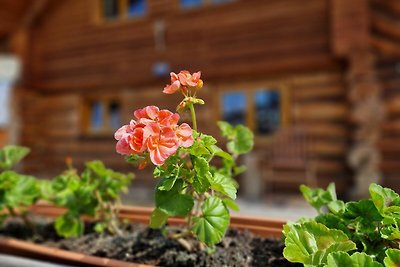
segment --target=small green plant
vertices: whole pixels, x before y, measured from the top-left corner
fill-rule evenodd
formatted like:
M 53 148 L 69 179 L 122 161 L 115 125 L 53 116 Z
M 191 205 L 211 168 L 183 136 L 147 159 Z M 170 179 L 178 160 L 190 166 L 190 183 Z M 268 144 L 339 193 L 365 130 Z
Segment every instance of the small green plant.
M 20 146 L 16 146 L 8 145 L 10 146 L 6 146 L 1 149 L 0 150 L 0 170 L 9 170 L 15 167 L 15 165 L 19 163 L 23 158 L 29 154 L 30 150 L 31 149 L 24 147 Z
M 118 217 L 118 212 L 117 205 L 120 201 L 120 193 L 127 190 L 127 188 L 133 178 L 132 174 L 126 175 L 106 168 L 102 162 L 98 161 L 92 161 L 87 163 L 83 172 L 79 175 L 69 162 L 69 169 L 60 175 L 42 185 L 43 195 L 51 202 L 62 207 L 67 208 L 67 212 L 55 219 L 55 229 L 60 236 L 67 237 L 71 237 L 80 236 L 84 231 L 84 223 L 81 218 L 82 215 L 92 216 L 96 222 L 94 229 L 101 234 L 106 230 L 113 234 L 121 235 L 120 224 Z
M 164 93 L 170 94 L 180 91 L 184 98 L 177 108 L 178 112 L 189 111 L 192 121 L 192 128 L 186 123 L 178 124 L 180 116 L 167 110 L 161 110 L 153 105 L 134 111 L 135 120 L 131 120 L 130 124 L 122 127 L 114 134 L 117 141 L 117 152 L 127 156 L 128 161 L 137 163 L 141 169 L 150 163 L 155 164 L 154 176 L 161 179 L 155 189 L 155 208 L 151 216 L 150 226 L 154 228 L 162 228 L 166 223 L 168 218 L 174 216 L 185 216 L 187 221 L 187 229 L 173 236 L 177 238 L 190 237 L 197 237 L 201 242 L 210 247 L 221 241 L 229 225 L 230 220 L 229 209 L 237 210 L 238 206 L 233 202 L 236 198 L 237 184 L 233 178 L 244 171 L 244 167 L 237 166 L 235 162 L 239 155 L 247 153 L 253 148 L 253 133 L 247 128 L 243 126 L 233 126 L 225 122 L 218 123 L 223 136 L 228 139 L 227 153 L 217 146 L 217 141 L 214 137 L 200 132 L 197 128 L 195 105 L 201 105 L 205 102 L 196 95 L 203 86 L 203 82 L 200 78 L 200 72 L 191 74 L 187 71 L 182 71 L 178 74 L 171 73 L 171 84 L 164 87 Z M 215 158 L 219 158 L 220 165 L 213 165 Z
M 0 224 L 9 217 L 21 217 L 25 224 L 33 230 L 35 229 L 29 220 L 27 214 L 27 208 L 36 202 L 40 197 L 40 193 L 39 184 L 35 177 L 20 174 L 11 170 L 19 162 L 29 153 L 29 149 L 24 147 L 14 146 L 6 146 L 0 150 L 0 168 L 2 171 L 0 174 Z
M 312 219 L 302 219 L 296 223 L 290 223 L 284 226 L 285 244 L 284 255 L 289 261 L 301 263 L 305 266 L 318 266 L 337 267 L 341 266 L 368 267 L 393 267 L 400 266 L 400 196 L 392 190 L 373 183 L 369 186 L 370 198 L 346 203 L 337 199 L 334 184 L 330 184 L 326 190 L 320 189 L 312 189 L 304 185 L 299 188 L 306 200 L 318 211 L 319 215 Z

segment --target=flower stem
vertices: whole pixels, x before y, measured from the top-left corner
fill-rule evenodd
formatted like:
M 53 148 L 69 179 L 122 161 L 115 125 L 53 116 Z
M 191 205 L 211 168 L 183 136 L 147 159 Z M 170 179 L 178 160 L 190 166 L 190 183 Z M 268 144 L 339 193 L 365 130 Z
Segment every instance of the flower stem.
M 192 125 L 194 130 L 197 131 L 196 113 L 195 112 L 194 105 L 193 103 L 189 103 L 189 107 L 191 114 L 192 120 L 192 124 L 194 125 Z

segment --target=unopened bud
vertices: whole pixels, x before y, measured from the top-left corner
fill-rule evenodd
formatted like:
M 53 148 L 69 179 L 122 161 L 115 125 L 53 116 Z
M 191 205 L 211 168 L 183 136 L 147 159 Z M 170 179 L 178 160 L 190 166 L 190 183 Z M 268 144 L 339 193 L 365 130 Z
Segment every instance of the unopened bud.
M 202 88 L 203 86 L 203 81 L 200 79 L 197 84 L 197 86 L 196 86 L 198 90 Z

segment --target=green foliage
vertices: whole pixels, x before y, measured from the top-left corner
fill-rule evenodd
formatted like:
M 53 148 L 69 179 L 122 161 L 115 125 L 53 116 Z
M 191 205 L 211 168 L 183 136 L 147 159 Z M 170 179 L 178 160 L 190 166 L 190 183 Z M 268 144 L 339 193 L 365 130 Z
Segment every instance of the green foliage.
M 400 252 L 399 248 L 400 232 L 399 228 L 400 216 L 400 196 L 392 190 L 372 183 L 369 188 L 371 198 L 345 203 L 337 199 L 333 184 L 328 186 L 327 190 L 310 188 L 302 185 L 301 190 L 305 198 L 320 214 L 313 219 L 304 220 L 284 227 L 285 241 L 286 247 L 283 254 L 289 261 L 302 263 L 306 266 L 326 266 L 330 267 L 341 266 L 370 266 L 374 267 L 383 266 L 400 266 Z M 333 240 L 338 242 L 344 238 L 352 243 L 353 247 L 329 249 L 325 246 L 318 246 L 317 236 L 329 243 Z M 326 232 L 321 236 L 315 234 L 315 225 Z
M 194 218 L 193 232 L 195 233 L 199 240 L 205 243 L 206 245 L 211 246 L 221 241 L 229 225 L 230 216 L 228 211 L 222 200 L 216 197 L 208 197 L 202 206 L 202 215 Z
M 364 253 L 361 253 L 357 252 L 351 255 L 348 254 L 344 252 L 333 252 L 328 256 L 328 260 L 326 265 L 324 266 L 329 267 L 345 267 L 343 266 L 350 267 L 383 267 L 383 265 L 377 262 L 370 256 Z
M 11 169 L 25 157 L 30 151 L 30 149 L 25 147 L 17 146 L 13 146 L 9 145 L 11 146 L 6 146 L 1 149 L 0 150 L 0 170 L 9 170 Z
M 306 265 L 317 266 L 325 264 L 330 253 L 336 251 L 350 251 L 356 249 L 356 244 L 349 239 L 346 234 L 339 230 L 327 228 L 325 225 L 314 222 L 306 222 L 290 225 L 285 225 L 284 231 L 286 236 L 285 243 L 285 248 L 283 254 L 289 261 L 302 263 Z
M 34 231 L 35 230 L 33 226 L 30 222 L 28 216 L 27 208 L 36 202 L 40 197 L 40 182 L 35 177 L 21 174 L 10 170 L 28 154 L 30 150 L 26 147 L 14 146 L 4 146 L 0 151 L 0 170 L 3 170 L 0 173 L 0 224 L 9 217 L 18 217 L 22 219 L 28 228 Z
M 385 251 L 386 256 L 384 259 L 384 261 L 385 267 L 399 267 L 400 265 L 400 250 L 398 249 L 389 249 Z
M 99 161 L 92 161 L 87 163 L 83 172 L 79 175 L 76 170 L 71 168 L 55 178 L 50 182 L 44 183 L 41 188 L 43 196 L 49 201 L 57 205 L 69 209 L 66 213 L 57 218 L 55 224 L 55 229 L 60 236 L 67 237 L 72 237 L 81 235 L 84 230 L 84 225 L 80 218 L 83 215 L 93 216 L 98 222 L 94 230 L 101 232 L 107 229 L 110 233 L 119 234 L 119 230 L 115 204 L 119 201 L 119 197 L 120 193 L 126 190 L 133 177 L 132 175 L 127 175 L 119 173 L 105 167 L 103 163 Z
M 150 220 L 150 228 L 162 228 L 167 221 L 168 217 L 177 216 L 186 216 L 188 220 L 188 232 L 183 235 L 194 235 L 202 242 L 208 246 L 212 246 L 221 240 L 229 224 L 229 209 L 240 210 L 235 202 L 237 189 L 237 184 L 233 177 L 243 171 L 243 168 L 237 166 L 235 160 L 238 155 L 249 151 L 253 143 L 252 139 L 253 135 L 246 127 L 242 126 L 233 127 L 226 123 L 219 123 L 225 127 L 231 127 L 231 132 L 228 138 L 231 145 L 230 153 L 223 151 L 217 144 L 216 139 L 211 136 L 193 131 L 194 143 L 190 148 L 180 148 L 175 155 L 170 156 L 162 166 L 155 167 L 153 176 L 162 178 L 155 189 L 155 207 Z M 214 158 L 219 158 L 221 163 L 218 167 L 210 165 Z
M 254 135 L 250 129 L 242 125 L 233 126 L 226 122 L 220 121 L 219 120 L 218 125 L 221 131 L 222 136 L 226 137 L 228 141 L 227 146 L 228 150 L 232 155 L 236 156 L 247 153 L 251 151 L 254 145 Z
M 38 200 L 40 196 L 40 192 L 39 185 L 36 179 L 32 176 L 22 175 L 12 171 L 5 171 L 0 174 L 0 219 L 3 218 L 4 219 L 9 216 L 17 216 L 17 211 L 20 213 L 26 213 L 26 208 L 33 204 Z

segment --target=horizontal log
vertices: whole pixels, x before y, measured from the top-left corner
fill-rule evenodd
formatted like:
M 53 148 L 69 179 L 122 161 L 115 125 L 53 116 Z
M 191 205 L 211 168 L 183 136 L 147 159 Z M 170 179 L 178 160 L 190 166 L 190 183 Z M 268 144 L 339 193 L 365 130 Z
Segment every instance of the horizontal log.
M 294 106 L 294 112 L 293 117 L 294 115 L 295 120 L 301 120 L 299 121 L 306 120 L 304 121 L 321 120 L 331 121 L 340 120 L 347 120 L 349 113 L 349 109 L 346 105 L 337 103 L 323 103 L 317 102 L 319 103 L 314 103 L 299 105 Z

